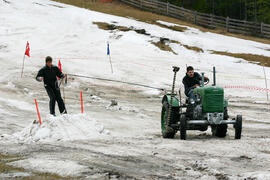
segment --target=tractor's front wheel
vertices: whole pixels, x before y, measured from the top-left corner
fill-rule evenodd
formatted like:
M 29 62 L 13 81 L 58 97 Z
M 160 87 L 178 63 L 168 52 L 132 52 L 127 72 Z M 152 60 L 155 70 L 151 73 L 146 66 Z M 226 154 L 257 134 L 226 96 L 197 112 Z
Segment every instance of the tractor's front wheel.
M 186 131 L 187 127 L 186 129 L 186 116 L 183 114 L 181 114 L 180 119 L 180 139 L 185 140 L 186 140 L 186 135 L 187 137 L 186 133 L 187 129 Z
M 169 105 L 167 101 L 164 101 L 163 104 L 161 114 L 161 130 L 163 138 L 170 138 L 170 139 L 174 138 L 175 134 L 175 130 L 169 126 L 167 126 L 167 120 L 169 112 Z M 171 118 L 173 118 L 172 115 L 173 114 L 173 110 L 172 108 Z
M 236 124 L 234 125 L 235 131 L 235 139 L 241 139 L 242 125 L 242 115 L 237 115 L 236 120 Z

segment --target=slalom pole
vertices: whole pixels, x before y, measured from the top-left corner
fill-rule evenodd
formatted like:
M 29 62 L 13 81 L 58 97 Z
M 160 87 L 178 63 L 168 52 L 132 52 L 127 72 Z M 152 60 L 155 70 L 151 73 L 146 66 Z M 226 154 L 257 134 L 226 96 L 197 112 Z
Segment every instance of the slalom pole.
M 41 119 L 41 118 L 38 107 L 37 100 L 35 98 L 35 102 L 37 113 L 39 120 L 40 126 L 42 124 Z
M 64 102 L 65 104 L 65 90 L 64 89 L 67 83 L 67 76 L 66 74 L 64 83 L 63 88 L 63 92 Z
M 110 53 L 109 55 L 109 59 L 111 67 L 111 71 L 113 75 L 113 68 L 111 58 Z
M 64 86 L 67 85 L 67 78 L 68 78 L 66 73 L 65 81 L 64 82 Z M 64 101 L 65 103 L 65 92 L 63 88 Z
M 24 51 L 23 61 L 21 75 L 21 79 L 23 75 L 24 66 L 25 58 L 25 53 Z M 27 43 L 26 45 L 25 52 L 27 48 Z
M 268 89 L 267 78 L 266 79 L 265 67 L 263 65 L 263 68 L 265 80 L 266 89 Z M 266 91 L 267 99 L 268 102 L 269 100 L 269 98 L 268 91 Z
M 83 115 L 83 95 L 82 90 L 80 94 L 81 100 L 81 112 Z
M 107 42 L 107 54 L 109 57 L 110 64 L 111 66 L 111 71 L 113 75 L 113 68 L 111 58 L 110 51 L 109 42 Z
M 63 92 L 64 102 L 65 104 L 65 94 L 64 85 L 63 87 Z

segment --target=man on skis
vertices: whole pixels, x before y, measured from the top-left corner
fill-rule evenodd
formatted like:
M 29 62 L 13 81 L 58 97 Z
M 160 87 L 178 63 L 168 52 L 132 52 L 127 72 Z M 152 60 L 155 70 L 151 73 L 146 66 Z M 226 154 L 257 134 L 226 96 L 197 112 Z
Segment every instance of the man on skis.
M 62 100 L 60 89 L 58 84 L 57 77 L 61 79 L 65 78 L 65 75 L 61 72 L 57 66 L 52 65 L 52 59 L 49 55 L 45 60 L 46 64 L 43 68 L 40 69 L 36 77 L 36 80 L 40 82 L 44 81 L 44 86 L 50 99 L 49 106 L 50 110 L 50 114 L 55 116 L 55 102 L 57 101 L 60 113 L 62 114 L 66 114 L 67 113 L 63 99 Z

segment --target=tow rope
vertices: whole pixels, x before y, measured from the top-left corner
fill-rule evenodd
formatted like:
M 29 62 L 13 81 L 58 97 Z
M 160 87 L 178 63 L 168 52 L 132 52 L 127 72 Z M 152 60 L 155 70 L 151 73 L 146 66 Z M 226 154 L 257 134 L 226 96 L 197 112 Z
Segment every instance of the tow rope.
M 148 88 L 153 89 L 164 91 L 164 89 L 163 88 L 159 88 L 155 87 L 142 84 L 129 82 L 117 80 L 102 78 L 91 76 L 78 75 L 74 74 L 66 74 L 69 76 L 79 77 L 83 78 L 94 79 L 103 81 L 114 82 L 125 84 L 137 86 Z

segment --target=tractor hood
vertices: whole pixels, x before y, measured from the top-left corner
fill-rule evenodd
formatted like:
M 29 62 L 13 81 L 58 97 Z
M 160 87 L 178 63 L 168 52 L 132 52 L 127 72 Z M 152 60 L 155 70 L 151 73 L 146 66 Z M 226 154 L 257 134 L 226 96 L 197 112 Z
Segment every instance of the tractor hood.
M 214 86 L 204 86 L 206 87 L 202 87 L 196 88 L 194 90 L 194 94 L 199 96 L 201 100 L 203 112 L 223 112 L 224 110 L 224 89 L 220 87 Z

